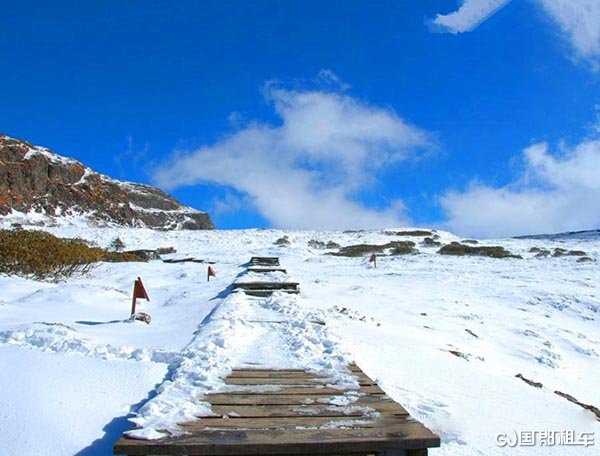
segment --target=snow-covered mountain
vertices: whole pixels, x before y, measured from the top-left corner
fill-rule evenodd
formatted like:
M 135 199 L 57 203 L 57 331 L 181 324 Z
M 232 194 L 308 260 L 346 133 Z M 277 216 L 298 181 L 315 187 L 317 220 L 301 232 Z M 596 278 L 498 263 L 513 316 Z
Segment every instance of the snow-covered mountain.
M 61 156 L 45 148 L 0 134 L 0 217 L 6 223 L 49 225 L 90 224 L 94 226 L 116 225 L 168 229 L 214 229 L 208 214 L 183 205 L 159 189 L 148 185 L 119 181 L 98 173 L 75 160 Z
M 435 244 L 420 236 L 375 231 L 347 232 L 251 230 L 237 231 L 169 231 L 110 227 L 100 229 L 66 226 L 43 228 L 62 237 L 82 237 L 105 247 L 118 236 L 130 250 L 174 246 L 173 259 L 189 257 L 213 261 L 218 276 L 206 282 L 206 263 L 102 263 L 84 277 L 75 276 L 59 284 L 0 275 L 0 367 L 0 402 L 0 455 L 30 454 L 59 456 L 111 454 L 114 442 L 132 425 L 126 419 L 134 419 L 148 436 L 204 410 L 203 394 L 225 388 L 222 379 L 232 367 L 247 365 L 332 371 L 353 360 L 393 398 L 442 438 L 442 448 L 429 450 L 431 456 L 567 455 L 582 456 L 598 454 L 600 423 L 595 414 L 555 393 L 560 391 L 596 407 L 600 406 L 599 372 L 600 360 L 600 240 L 505 239 L 467 244 L 483 246 L 500 245 L 515 255 L 503 258 L 439 255 L 440 246 L 462 239 L 438 230 Z M 230 290 L 230 286 L 245 270 L 252 255 L 278 256 L 291 277 L 300 284 L 301 294 L 257 299 Z M 418 251 L 405 255 L 380 255 L 375 269 L 368 261 L 369 255 L 354 258 L 331 255 L 327 245 L 387 244 L 391 241 L 413 241 Z M 502 433 L 514 440 L 516 431 L 567 432 L 574 438 L 571 445 L 498 447 L 497 436 Z M 152 324 L 128 321 L 133 281 L 140 276 L 151 300 L 139 302 L 139 310 L 152 315 Z M 595 446 L 578 444 L 581 436 L 595 435 Z M 518 374 L 541 387 L 525 382 Z

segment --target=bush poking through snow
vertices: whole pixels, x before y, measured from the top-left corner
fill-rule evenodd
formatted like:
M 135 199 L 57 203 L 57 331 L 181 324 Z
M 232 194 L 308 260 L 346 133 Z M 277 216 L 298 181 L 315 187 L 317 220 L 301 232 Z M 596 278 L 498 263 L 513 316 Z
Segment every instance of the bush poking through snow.
M 290 246 L 291 244 L 287 235 L 277 239 L 274 243 L 274 245 L 284 247 Z
M 451 243 L 443 246 L 438 252 L 439 254 L 446 255 L 464 256 L 469 255 L 482 256 L 496 258 L 522 258 L 521 256 L 515 255 L 501 246 L 472 246 L 463 244 L 456 242 Z
M 438 247 L 442 245 L 442 243 L 436 240 L 432 237 L 425 237 L 422 242 L 422 245 Z
M 340 245 L 337 243 L 332 241 L 328 241 L 326 244 L 325 242 L 318 240 L 312 239 L 308 241 L 308 246 L 312 248 L 319 249 L 333 249 L 340 248 Z
M 397 243 L 390 251 L 391 255 L 401 255 L 414 254 L 419 252 L 415 247 L 415 243 L 410 241 L 402 241 Z
M 350 257 L 360 257 L 368 254 L 379 253 L 385 253 L 388 249 L 392 249 L 391 254 L 394 255 L 399 255 L 411 253 L 417 253 L 414 242 L 410 241 L 393 241 L 382 245 L 364 244 L 360 244 L 342 247 L 341 247 L 338 252 L 329 253 L 332 255 Z
M 555 257 L 568 256 L 580 256 L 582 257 L 587 255 L 588 254 L 584 251 L 578 250 L 568 250 L 560 248 L 554 248 L 553 252 L 553 256 Z
M 386 235 L 395 236 L 411 236 L 420 237 L 427 236 L 431 236 L 434 234 L 430 231 L 424 230 L 413 230 L 409 231 L 386 231 L 385 233 Z
M 0 230 L 0 273 L 12 275 L 28 276 L 41 280 L 58 280 L 67 278 L 77 272 L 85 273 L 90 270 L 94 263 L 101 261 L 115 262 L 128 261 L 139 261 L 137 257 L 124 253 L 112 252 L 96 247 L 91 247 L 84 239 L 62 239 L 41 231 L 15 230 Z
M 117 252 L 122 251 L 125 247 L 125 243 L 118 237 L 117 237 L 111 242 L 110 247 L 111 249 Z

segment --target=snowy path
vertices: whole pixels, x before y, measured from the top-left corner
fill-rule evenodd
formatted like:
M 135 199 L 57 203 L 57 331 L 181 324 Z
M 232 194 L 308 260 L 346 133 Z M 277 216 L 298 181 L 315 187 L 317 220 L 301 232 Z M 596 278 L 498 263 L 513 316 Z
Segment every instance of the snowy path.
M 152 439 L 181 433 L 177 423 L 195 419 L 199 415 L 210 413 L 210 404 L 202 400 L 207 393 L 224 392 L 230 389 L 223 380 L 233 368 L 248 367 L 287 369 L 300 368 L 311 371 L 326 372 L 332 384 L 356 386 L 347 367 L 351 359 L 341 351 L 339 344 L 329 333 L 324 325 L 315 322 L 314 312 L 301 311 L 304 307 L 298 304 L 299 297 L 277 292 L 266 298 L 251 297 L 242 292 L 234 292 L 217 305 L 210 315 L 199 327 L 194 337 L 181 354 L 182 360 L 172 367 L 172 376 L 157 389 L 158 395 L 143 406 L 132 421 L 141 428 L 127 433 L 130 437 Z

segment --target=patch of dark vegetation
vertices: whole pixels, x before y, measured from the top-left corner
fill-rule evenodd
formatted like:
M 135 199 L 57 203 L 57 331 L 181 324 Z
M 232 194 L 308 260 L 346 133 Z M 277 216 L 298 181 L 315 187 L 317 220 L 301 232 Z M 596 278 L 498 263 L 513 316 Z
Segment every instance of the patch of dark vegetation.
M 466 332 L 472 336 L 478 339 L 479 337 L 478 335 L 473 332 L 473 331 L 469 329 L 465 329 Z
M 155 250 L 158 255 L 169 254 L 176 253 L 177 251 L 175 247 L 169 246 L 171 247 L 164 247 L 158 248 Z
M 467 361 L 469 361 L 469 355 L 466 354 L 457 350 L 449 350 L 447 351 L 457 357 L 464 359 Z
M 522 258 L 521 256 L 512 254 L 512 253 L 501 246 L 471 246 L 459 243 L 460 242 L 453 242 L 442 247 L 441 247 L 438 253 L 443 255 L 466 256 L 482 256 L 494 258 Z
M 598 407 L 588 404 L 583 403 L 579 401 L 574 397 L 566 393 L 556 390 L 554 393 L 583 408 L 590 411 L 595 414 L 598 420 L 600 420 L 600 410 Z
M 286 235 L 282 237 L 281 237 L 274 242 L 274 245 L 282 247 L 286 247 L 291 245 L 291 244 L 287 235 Z
M 411 241 L 401 241 L 393 243 L 395 244 L 390 251 L 390 255 L 405 255 L 418 253 L 418 251 L 415 247 L 415 243 Z
M 410 230 L 408 231 L 385 231 L 384 234 L 392 236 L 413 236 L 418 237 L 427 236 L 431 236 L 434 234 L 430 231 L 426 230 Z
M 117 237 L 111 242 L 110 247 L 111 249 L 118 252 L 118 251 L 122 251 L 125 247 L 125 243 L 119 238 L 121 237 Z
M 578 258 L 577 262 L 579 263 L 588 262 L 594 262 L 595 260 L 593 258 L 585 256 Z
M 421 244 L 425 246 L 427 246 L 438 247 L 442 245 L 442 243 L 436 240 L 432 237 L 425 237 L 422 242 Z
M 546 257 L 550 255 L 550 251 L 547 249 L 540 247 L 531 247 L 529 250 L 530 253 L 534 253 L 536 254 L 535 257 Z
M 467 240 L 462 240 L 462 242 L 466 244 L 470 244 L 475 245 L 479 243 L 477 240 L 469 239 L 465 239 Z
M 312 248 L 321 249 L 333 249 L 340 248 L 340 245 L 337 243 L 332 241 L 328 241 L 326 244 L 325 242 L 318 240 L 312 239 L 308 241 L 308 246 Z
M 581 256 L 579 257 L 587 256 L 587 254 L 585 251 L 577 250 L 568 250 L 561 248 L 555 248 L 554 247 L 552 256 L 556 257 L 567 256 Z
M 527 384 L 536 388 L 542 388 L 543 386 L 543 384 L 539 382 L 536 382 L 532 380 L 528 379 L 521 374 L 520 373 L 514 376 L 517 378 L 519 378 Z
M 338 252 L 333 252 L 329 254 L 336 256 L 355 257 L 360 257 L 369 254 L 384 253 L 391 248 L 391 255 L 401 255 L 415 253 L 419 251 L 413 247 L 415 247 L 415 243 L 411 241 L 394 241 L 381 245 L 365 244 L 360 244 L 342 247 L 340 248 Z
M 51 280 L 56 281 L 67 278 L 76 273 L 86 273 L 98 262 L 104 261 L 111 262 L 125 262 L 140 261 L 139 257 L 127 252 L 114 252 L 90 245 L 90 243 L 82 239 L 63 239 L 42 231 L 16 230 L 0 230 L 0 273 L 34 278 L 40 280 Z

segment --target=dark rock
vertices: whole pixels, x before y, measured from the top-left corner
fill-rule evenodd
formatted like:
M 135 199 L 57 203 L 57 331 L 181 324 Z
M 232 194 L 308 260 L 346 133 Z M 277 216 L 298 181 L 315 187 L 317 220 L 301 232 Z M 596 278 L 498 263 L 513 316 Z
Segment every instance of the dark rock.
M 60 156 L 45 148 L 35 146 L 29 143 L 0 134 L 0 216 L 7 215 L 14 210 L 25 213 L 35 212 L 48 215 L 48 223 L 52 223 L 52 219 L 64 216 L 82 214 L 95 225 L 111 225 L 135 226 L 161 229 L 215 229 L 208 214 L 184 206 L 161 190 L 148 185 L 118 181 L 91 170 L 78 161 Z

